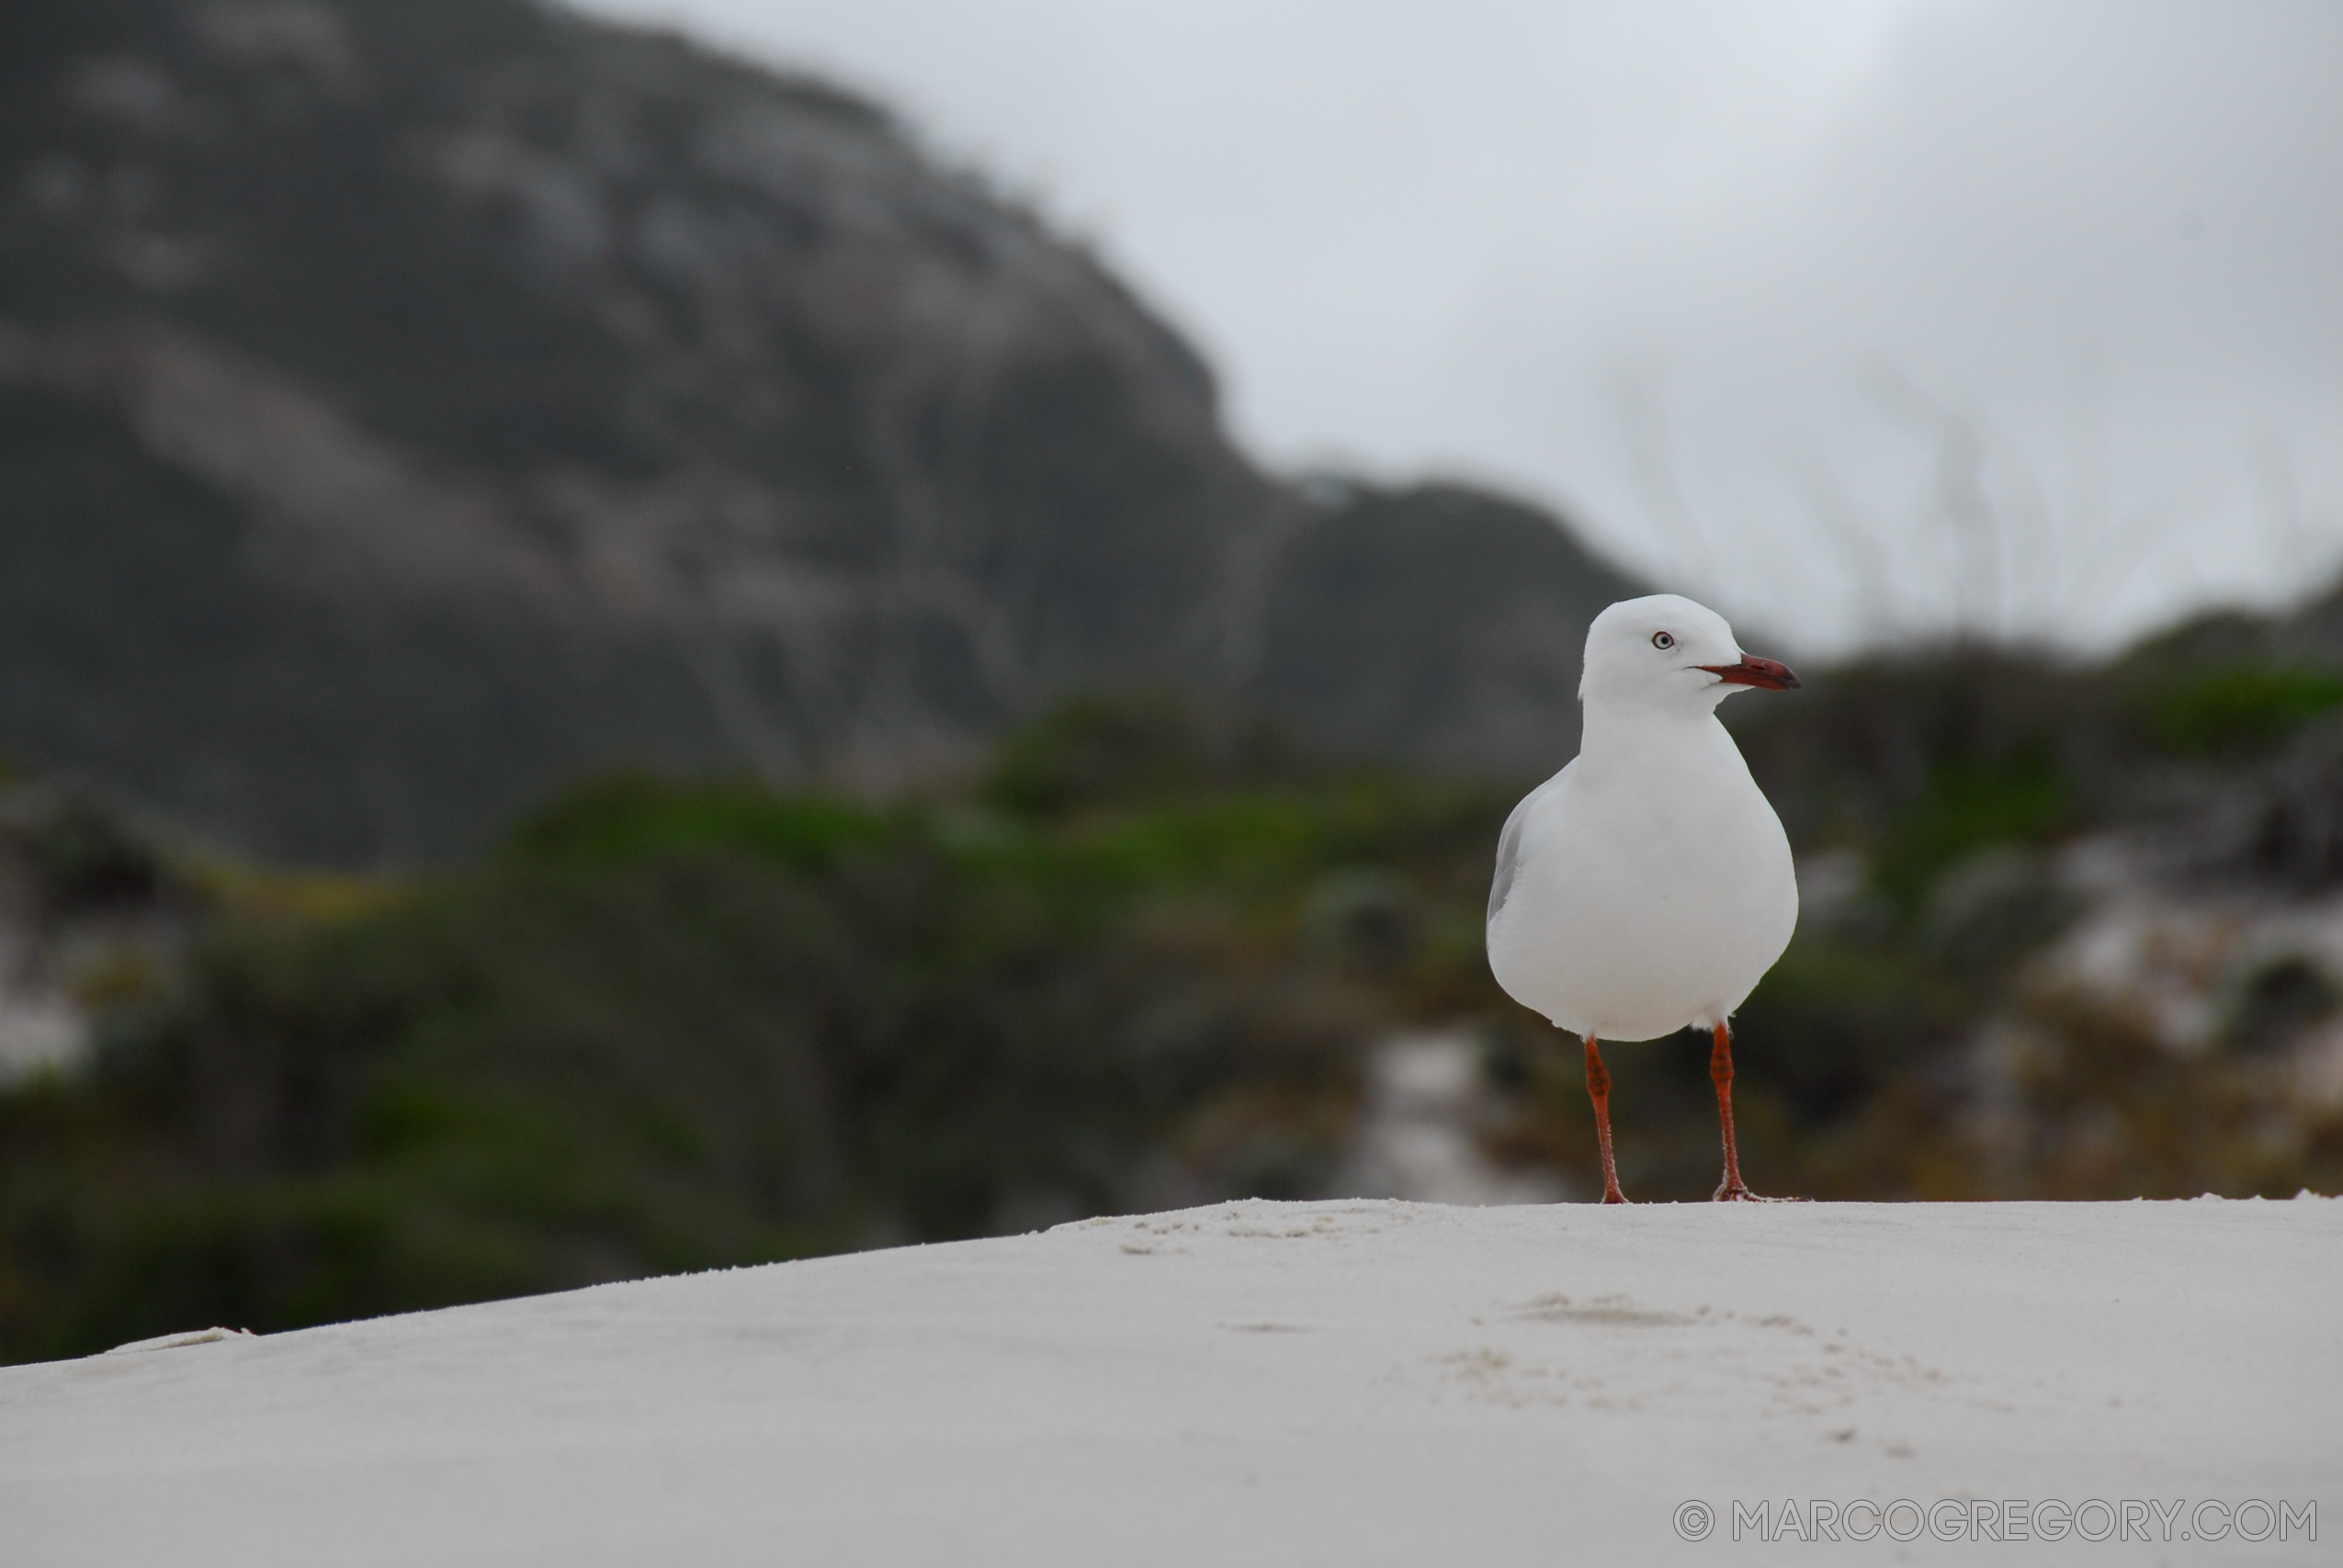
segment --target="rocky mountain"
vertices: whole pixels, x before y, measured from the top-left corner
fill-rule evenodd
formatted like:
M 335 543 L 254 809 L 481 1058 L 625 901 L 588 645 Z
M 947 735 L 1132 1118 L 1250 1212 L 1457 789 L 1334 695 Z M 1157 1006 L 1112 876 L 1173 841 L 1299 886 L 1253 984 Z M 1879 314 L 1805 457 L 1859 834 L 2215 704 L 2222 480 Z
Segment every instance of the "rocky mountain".
M 1375 491 L 1266 476 L 1228 443 L 1197 355 L 1090 256 L 855 96 L 518 0 L 17 0 L 0 18 L 0 750 L 257 853 L 368 864 L 436 859 L 473 847 L 519 807 L 581 772 L 628 764 L 893 789 L 963 767 L 987 739 L 1068 688 L 1156 685 L 1282 716 L 1319 746 L 1468 771 L 1530 772 L 1569 754 L 1572 670 L 1587 617 L 1635 586 L 1576 546 L 1553 518 L 1464 490 Z

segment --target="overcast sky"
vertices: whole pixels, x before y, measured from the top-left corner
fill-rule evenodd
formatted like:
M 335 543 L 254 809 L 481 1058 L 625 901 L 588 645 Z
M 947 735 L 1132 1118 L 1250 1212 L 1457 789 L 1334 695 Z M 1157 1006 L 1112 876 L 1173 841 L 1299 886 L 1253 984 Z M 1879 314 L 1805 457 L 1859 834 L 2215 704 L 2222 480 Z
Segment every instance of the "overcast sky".
M 945 157 L 978 166 L 1093 245 L 1217 365 L 1237 437 L 1272 466 L 1475 478 L 1555 505 L 1618 559 L 1803 651 L 1966 624 L 2098 645 L 2206 600 L 2272 600 L 2324 581 L 2343 561 L 2343 5 L 1780 0 L 1741 5 L 1337 0 L 590 0 L 592 11 L 666 21 L 756 57 L 819 71 L 888 102 Z

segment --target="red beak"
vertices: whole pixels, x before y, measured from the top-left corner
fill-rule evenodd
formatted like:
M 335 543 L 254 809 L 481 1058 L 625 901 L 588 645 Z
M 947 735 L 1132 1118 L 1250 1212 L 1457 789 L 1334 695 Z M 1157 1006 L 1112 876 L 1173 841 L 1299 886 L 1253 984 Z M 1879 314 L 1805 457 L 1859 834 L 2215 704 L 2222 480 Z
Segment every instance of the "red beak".
M 1717 675 L 1725 682 L 1772 690 L 1799 689 L 1802 684 L 1797 676 L 1783 664 L 1774 660 L 1745 655 L 1738 664 L 1699 667 Z

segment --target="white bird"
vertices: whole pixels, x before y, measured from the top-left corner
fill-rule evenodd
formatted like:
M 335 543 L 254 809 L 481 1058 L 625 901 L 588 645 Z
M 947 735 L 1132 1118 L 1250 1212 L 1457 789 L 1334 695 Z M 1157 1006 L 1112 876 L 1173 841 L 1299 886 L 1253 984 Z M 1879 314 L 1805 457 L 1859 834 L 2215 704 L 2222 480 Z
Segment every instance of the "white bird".
M 1798 897 L 1792 854 L 1783 826 L 1715 712 L 1722 699 L 1747 686 L 1780 690 L 1801 684 L 1784 664 L 1743 654 L 1725 619 L 1691 600 L 1667 593 L 1613 604 L 1590 626 L 1581 683 L 1582 729 L 1579 755 L 1516 806 L 1501 831 L 1487 922 L 1490 969 L 1510 996 L 1583 1039 L 1588 1086 L 1594 1107 L 1608 1202 L 1625 1202 L 1615 1176 L 1608 1113 L 1609 1081 L 1597 1040 L 1644 1041 L 1697 1026 L 1713 1034 L 1711 1067 L 1723 1130 L 1725 1171 L 1717 1200 L 1753 1200 L 1738 1171 L 1731 1110 L 1730 1016 L 1785 950 L 1797 920 Z

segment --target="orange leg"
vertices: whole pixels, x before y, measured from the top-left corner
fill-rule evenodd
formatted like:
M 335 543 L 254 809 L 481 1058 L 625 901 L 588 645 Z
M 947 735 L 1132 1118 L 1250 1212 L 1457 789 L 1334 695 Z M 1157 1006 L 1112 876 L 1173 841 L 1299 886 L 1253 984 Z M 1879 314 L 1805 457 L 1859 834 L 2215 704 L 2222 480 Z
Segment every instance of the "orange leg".
M 1721 1021 L 1714 1027 L 1710 1075 L 1715 1088 L 1722 1128 L 1724 1157 L 1724 1178 L 1714 1196 L 1716 1201 L 1761 1201 L 1746 1186 L 1738 1170 L 1731 1094 L 1734 1074 L 1730 1048 L 1730 1025 Z
M 1595 1036 L 1590 1034 L 1584 1037 L 1586 1075 L 1589 1092 L 1594 1108 L 1605 1187 L 1602 1201 L 1605 1203 L 1626 1203 L 1616 1177 L 1608 1108 L 1611 1081 L 1607 1069 L 1602 1060 Z

